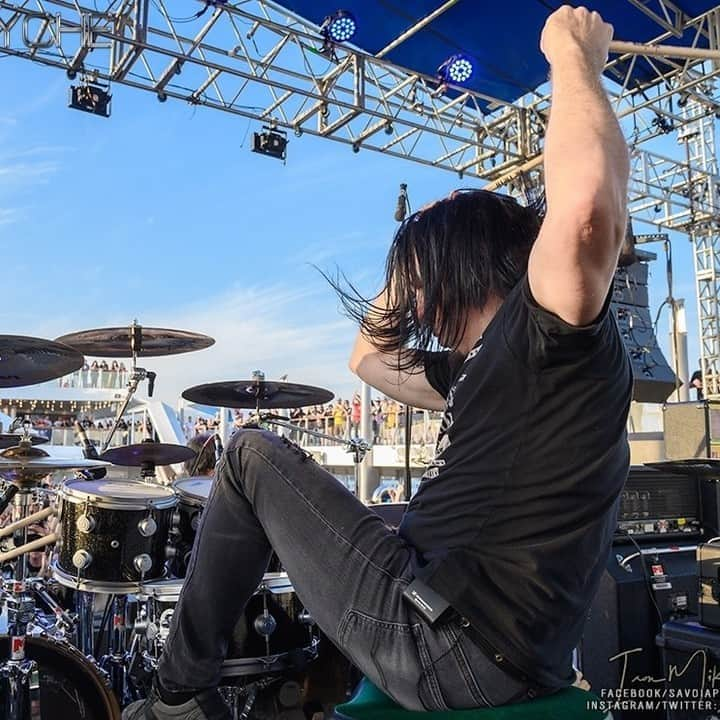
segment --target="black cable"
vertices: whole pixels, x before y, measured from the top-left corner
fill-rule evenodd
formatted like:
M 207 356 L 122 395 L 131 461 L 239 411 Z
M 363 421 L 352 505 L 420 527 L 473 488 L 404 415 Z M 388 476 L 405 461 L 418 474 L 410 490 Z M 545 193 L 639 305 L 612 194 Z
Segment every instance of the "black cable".
M 656 314 L 655 320 L 653 324 L 653 331 L 657 336 L 657 327 L 660 317 L 661 312 L 664 306 L 669 302 L 665 299 L 660 305 Z
M 185 18 L 175 18 L 171 16 L 167 16 L 170 21 L 177 23 L 188 23 L 198 19 L 204 15 L 213 3 L 206 0 L 204 7 L 193 15 Z M 153 4 L 158 12 L 164 17 L 165 13 L 158 3 L 153 0 Z
M 662 614 L 652 591 L 650 579 L 647 573 L 647 569 L 645 565 L 644 556 L 641 548 L 633 536 L 625 530 L 618 528 L 617 532 L 624 535 L 633 545 L 639 554 L 640 565 L 642 570 L 646 588 L 650 600 L 656 611 L 659 621 L 659 628 L 662 628 L 664 621 Z
M 412 479 L 410 467 L 412 420 L 413 408 L 409 405 L 405 405 L 405 412 L 405 474 L 403 486 L 403 494 L 405 502 L 409 502 L 412 492 Z
M 412 421 L 413 408 L 409 405 L 405 405 L 405 455 L 404 459 L 405 469 L 405 474 L 403 486 L 403 495 L 405 502 L 409 502 L 412 494 L 412 478 L 410 465 L 411 445 Z M 405 187 L 404 198 L 407 213 L 412 215 L 410 200 Z

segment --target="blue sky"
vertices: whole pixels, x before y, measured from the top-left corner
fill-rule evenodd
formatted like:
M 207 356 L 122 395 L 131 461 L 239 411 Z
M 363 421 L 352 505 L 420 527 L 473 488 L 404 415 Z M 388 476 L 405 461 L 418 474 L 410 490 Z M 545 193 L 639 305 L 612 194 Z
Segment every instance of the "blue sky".
M 453 174 L 369 152 L 354 154 L 348 146 L 307 136 L 290 138 L 287 164 L 251 153 L 252 133 L 260 124 L 171 101 L 161 104 L 150 94 L 114 86 L 112 117 L 108 120 L 67 109 L 68 81 L 63 72 L 6 57 L 0 59 L 0 242 L 3 298 L 1 332 L 50 337 L 93 327 L 124 325 L 136 317 L 142 324 L 174 327 L 208 333 L 217 339 L 216 346 L 200 353 L 146 361 L 146 367 L 158 370 L 157 395 L 174 404 L 180 390 L 196 383 L 245 378 L 257 367 L 274 377 L 287 373 L 290 381 L 323 385 L 346 395 L 355 386 L 345 364 L 355 330 L 342 316 L 332 291 L 309 263 L 333 269 L 336 263 L 369 292 L 380 280 L 385 254 L 396 224 L 393 219 L 399 183 L 407 183 L 413 208 L 463 185 Z M 689 316 L 691 368 L 698 353 L 694 287 L 690 244 L 684 236 L 674 238 L 675 296 L 686 298 Z M 659 260 L 652 267 L 652 316 L 665 295 L 664 269 Z M 667 313 L 658 332 L 666 348 Z

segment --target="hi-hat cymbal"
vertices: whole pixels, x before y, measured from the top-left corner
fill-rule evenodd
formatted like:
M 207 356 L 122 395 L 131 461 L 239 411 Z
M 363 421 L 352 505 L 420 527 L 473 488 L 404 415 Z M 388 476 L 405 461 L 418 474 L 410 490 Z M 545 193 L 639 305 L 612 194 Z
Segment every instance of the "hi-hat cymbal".
M 150 442 L 144 442 L 137 444 L 118 447 L 105 451 L 99 458 L 115 465 L 126 466 L 142 466 L 146 465 L 161 466 L 184 462 L 195 457 L 196 453 L 191 449 L 181 445 Z
M 133 358 L 133 347 L 137 357 L 147 357 L 173 355 L 204 349 L 213 345 L 216 341 L 209 336 L 186 331 L 161 328 L 153 328 L 135 325 L 126 327 L 104 328 L 87 330 L 65 335 L 57 339 L 86 355 L 96 357 L 119 358 Z
M 6 434 L 0 433 L 0 450 L 20 445 L 20 442 L 25 436 L 21 434 L 16 434 L 10 433 Z M 46 437 L 39 435 L 31 435 L 27 438 L 32 445 L 40 445 L 49 442 Z
M 187 400 L 201 404 L 218 407 L 235 408 L 287 409 L 319 404 L 323 404 L 333 399 L 334 394 L 326 389 L 307 385 L 271 381 L 239 380 L 198 385 L 183 391 L 182 397 Z
M 38 338 L 14 335 L 0 335 L 0 387 L 5 388 L 32 385 L 55 379 L 73 372 L 82 367 L 84 359 L 81 353 L 74 348 L 60 343 Z
M 109 463 L 96 460 L 87 460 L 83 458 L 64 458 L 49 456 L 38 448 L 29 448 L 30 452 L 21 452 L 22 448 L 19 446 L 8 450 L 17 451 L 10 455 L 7 450 L 0 453 L 0 478 L 17 484 L 37 482 L 47 475 L 59 471 L 85 470 L 93 468 L 104 467 Z M 34 454 L 37 452 L 43 452 L 44 455 Z

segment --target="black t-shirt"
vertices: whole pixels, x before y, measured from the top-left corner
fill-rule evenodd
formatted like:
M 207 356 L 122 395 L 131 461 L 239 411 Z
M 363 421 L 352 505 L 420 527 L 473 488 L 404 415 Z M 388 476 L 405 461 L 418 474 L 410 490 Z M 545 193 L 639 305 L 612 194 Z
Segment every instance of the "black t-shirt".
M 534 303 L 526 277 L 507 297 L 481 339 L 465 358 L 454 353 L 428 353 L 426 361 L 427 380 L 448 399 L 434 458 L 409 506 L 398 532 L 418 551 L 416 574 L 449 601 L 467 619 L 486 644 L 517 669 L 545 687 L 563 687 L 574 680 L 570 657 L 581 636 L 583 624 L 604 568 L 617 518 L 618 500 L 629 466 L 626 424 L 633 382 L 629 362 L 608 301 L 594 324 L 580 328 L 571 326 Z

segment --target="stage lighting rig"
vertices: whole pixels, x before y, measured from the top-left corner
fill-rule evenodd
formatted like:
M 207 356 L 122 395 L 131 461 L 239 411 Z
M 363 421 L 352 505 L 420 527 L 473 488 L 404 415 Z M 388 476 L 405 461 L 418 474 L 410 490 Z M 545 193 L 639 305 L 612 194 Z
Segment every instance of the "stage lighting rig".
M 287 133 L 268 126 L 264 126 L 261 133 L 255 132 L 252 151 L 286 161 L 286 149 L 288 141 L 287 137 Z
M 109 87 L 100 86 L 87 83 L 79 86 L 70 86 L 68 107 L 104 117 L 109 117 L 111 113 L 111 104 L 112 96 L 109 91 Z
M 320 29 L 324 37 L 329 41 L 333 43 L 340 43 L 347 42 L 353 38 L 357 30 L 357 24 L 355 18 L 352 13 L 346 10 L 339 10 L 324 19 Z
M 442 63 L 437 71 L 438 77 L 443 84 L 450 84 L 461 85 L 469 81 L 473 74 L 474 70 L 474 66 L 472 60 L 467 56 L 463 54 L 455 54 Z
M 357 29 L 357 23 L 352 13 L 346 10 L 339 10 L 334 13 L 326 17 L 320 27 L 320 31 L 323 37 L 322 53 L 332 54 L 335 45 L 338 44 L 348 42 L 355 36 Z

